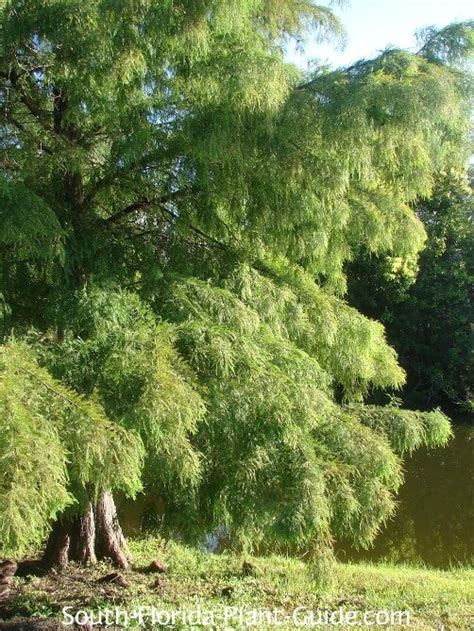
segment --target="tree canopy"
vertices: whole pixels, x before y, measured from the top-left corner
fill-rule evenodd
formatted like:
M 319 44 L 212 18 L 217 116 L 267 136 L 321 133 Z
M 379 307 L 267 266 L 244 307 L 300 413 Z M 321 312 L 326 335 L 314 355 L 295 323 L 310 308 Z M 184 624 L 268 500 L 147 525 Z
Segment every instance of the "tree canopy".
M 316 555 L 326 550 L 341 535 L 367 546 L 394 509 L 394 493 L 403 479 L 400 456 L 422 444 L 443 445 L 450 436 L 449 422 L 440 412 L 422 413 L 363 405 L 370 388 L 399 389 L 405 377 L 380 323 L 363 316 L 345 302 L 345 266 L 361 248 L 413 262 L 426 241 L 425 229 L 412 208 L 420 197 L 429 197 L 437 171 L 464 160 L 471 85 L 459 62 L 472 48 L 472 25 L 460 24 L 429 34 L 418 55 L 390 48 L 377 58 L 333 71 L 319 69 L 308 77 L 284 60 L 287 41 L 338 34 L 340 27 L 330 10 L 313 2 L 248 0 L 155 1 L 151 0 L 9 0 L 2 7 L 0 240 L 2 318 L 0 467 L 6 469 L 0 485 L 0 539 L 6 551 L 20 552 L 43 535 L 55 518 L 82 511 L 102 490 L 153 493 L 163 499 L 165 523 L 182 536 L 200 537 L 223 525 L 235 546 L 301 547 Z M 34 520 L 25 516 L 29 505 L 35 505 Z M 51 443 L 51 458 L 39 448 Z

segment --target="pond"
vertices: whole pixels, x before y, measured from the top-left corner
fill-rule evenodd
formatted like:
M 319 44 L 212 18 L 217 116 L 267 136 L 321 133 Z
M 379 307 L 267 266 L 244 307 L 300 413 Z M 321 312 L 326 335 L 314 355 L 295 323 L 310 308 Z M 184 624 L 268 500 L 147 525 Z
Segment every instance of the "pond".
M 348 560 L 388 561 L 393 563 L 420 564 L 440 568 L 470 564 L 474 563 L 474 425 L 466 423 L 464 418 L 455 419 L 454 429 L 455 435 L 446 448 L 430 450 L 419 450 L 405 460 L 405 481 L 399 493 L 397 512 L 377 538 L 374 547 L 367 551 L 357 551 L 338 546 L 337 555 L 341 561 Z

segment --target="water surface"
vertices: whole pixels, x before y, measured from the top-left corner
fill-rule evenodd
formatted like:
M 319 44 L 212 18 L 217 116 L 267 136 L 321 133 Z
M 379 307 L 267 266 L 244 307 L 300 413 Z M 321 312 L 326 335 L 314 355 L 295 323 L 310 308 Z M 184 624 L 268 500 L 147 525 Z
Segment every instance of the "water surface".
M 340 560 L 352 560 L 389 561 L 395 563 L 420 564 L 441 568 L 474 563 L 474 424 L 463 423 L 453 425 L 455 436 L 445 448 L 429 450 L 421 449 L 405 460 L 405 482 L 401 488 L 398 497 L 399 506 L 395 515 L 376 539 L 374 547 L 367 551 L 356 551 L 344 546 L 338 546 L 337 555 Z

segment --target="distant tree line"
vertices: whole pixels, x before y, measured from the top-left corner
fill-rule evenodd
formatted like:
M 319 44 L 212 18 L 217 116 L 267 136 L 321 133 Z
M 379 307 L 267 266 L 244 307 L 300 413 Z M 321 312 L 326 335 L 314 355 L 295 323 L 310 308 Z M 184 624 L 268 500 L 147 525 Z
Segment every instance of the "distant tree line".
M 363 252 L 348 266 L 349 301 L 366 315 L 382 321 L 386 328 L 388 339 L 398 351 L 401 364 L 407 372 L 407 382 L 403 390 L 404 399 L 412 405 L 427 407 L 440 404 L 454 404 L 472 413 L 474 404 L 474 222 L 473 171 L 465 172 L 453 169 L 438 176 L 432 196 L 417 205 L 417 214 L 427 231 L 427 242 L 418 260 L 409 265 L 389 256 L 371 256 Z

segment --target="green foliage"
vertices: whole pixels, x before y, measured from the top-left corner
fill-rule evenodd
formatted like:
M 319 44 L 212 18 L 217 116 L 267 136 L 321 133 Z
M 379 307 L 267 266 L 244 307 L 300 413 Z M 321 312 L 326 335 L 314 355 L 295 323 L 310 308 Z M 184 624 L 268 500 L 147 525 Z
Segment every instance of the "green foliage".
M 307 353 L 314 356 L 343 392 L 346 399 L 361 399 L 370 386 L 398 388 L 404 381 L 404 373 L 398 366 L 395 353 L 386 343 L 384 331 L 380 324 L 362 316 L 340 299 L 322 290 L 306 272 L 300 268 L 285 265 L 281 260 L 278 264 L 267 262 L 263 269 L 273 275 L 272 281 L 259 274 L 248 271 L 234 280 L 245 302 L 254 306 L 264 319 L 288 336 L 290 340 Z
M 40 542 L 52 518 L 69 506 L 104 487 L 120 489 L 133 496 L 141 487 L 140 475 L 143 452 L 140 441 L 108 420 L 98 404 L 77 394 L 52 378 L 48 372 L 38 366 L 27 344 L 12 340 L 0 348 L 0 412 L 2 420 L 2 431 L 0 435 L 0 460 L 2 467 L 0 487 L 0 538 L 2 542 L 2 553 L 21 553 L 30 544 Z
M 472 60 L 474 45 L 474 35 L 473 33 L 474 21 L 471 20 L 464 23 L 449 25 L 441 30 L 434 27 L 430 27 L 423 29 L 419 32 L 418 37 L 422 46 L 421 52 L 426 58 L 440 63 L 447 62 L 454 64 L 460 63 L 463 64 Z
M 367 415 L 343 404 L 363 401 L 372 388 L 400 388 L 405 377 L 379 323 L 361 315 L 341 298 L 346 285 L 344 266 L 361 250 L 396 257 L 402 269 L 411 266 L 425 240 L 425 230 L 411 208 L 419 196 L 430 194 L 436 172 L 463 154 L 470 85 L 465 75 L 426 49 L 417 55 L 393 50 L 347 69 L 304 76 L 283 60 L 287 41 L 340 33 L 340 27 L 329 8 L 295 0 L 112 1 L 46 0 L 35 2 L 10 0 L 2 6 L 1 109 L 4 117 L 1 198 L 0 289 L 6 317 L 3 325 L 4 349 L 10 349 L 13 332 L 40 364 L 29 372 L 43 377 L 35 388 L 25 377 L 17 382 L 16 399 L 31 391 L 40 403 L 48 391 L 48 409 L 41 415 L 43 431 L 55 434 L 57 455 L 43 484 L 20 492 L 44 494 L 33 526 L 14 524 L 22 542 L 39 537 L 48 519 L 74 500 L 79 504 L 101 487 L 135 492 L 141 483 L 164 502 L 166 523 L 182 535 L 198 536 L 225 526 L 233 543 L 246 547 L 270 545 L 307 550 L 313 560 L 327 564 L 332 537 L 350 536 L 356 545 L 367 545 L 394 508 L 393 494 L 401 482 L 400 452 L 445 439 L 450 431 L 443 417 L 370 409 Z M 457 25 L 448 35 L 457 51 L 468 53 L 467 25 Z M 35 418 L 13 416 L 18 435 L 25 436 Z
M 400 354 L 402 364 L 407 370 L 409 377 L 406 394 L 416 403 L 424 406 L 446 400 L 471 407 L 473 355 L 472 350 L 472 300 L 471 291 L 473 279 L 474 241 L 472 218 L 473 204 L 471 187 L 464 173 L 453 169 L 439 176 L 433 196 L 419 203 L 418 214 L 428 233 L 427 244 L 419 259 L 417 281 L 411 271 L 401 267 L 391 258 L 381 257 L 369 259 L 363 254 L 350 269 L 350 301 L 368 315 L 382 320 L 387 327 L 388 335 Z
M 353 407 L 339 408 L 332 396 L 334 382 L 344 387 L 346 396 L 354 398 L 370 383 L 396 387 L 403 379 L 378 323 L 367 320 L 334 297 L 320 290 L 302 271 L 294 270 L 277 282 L 245 266 L 234 270 L 219 288 L 203 281 L 185 279 L 169 286 L 165 316 L 177 322 L 177 341 L 179 350 L 199 376 L 208 411 L 205 424 L 199 427 L 195 440 L 207 463 L 201 487 L 201 510 L 199 516 L 208 532 L 225 525 L 233 542 L 246 548 L 262 546 L 311 549 L 316 558 L 318 547 L 326 548 L 332 536 L 346 536 L 358 545 L 368 545 L 394 508 L 392 493 L 402 481 L 400 462 L 391 449 L 401 454 L 424 444 L 443 444 L 450 436 L 449 421 L 439 413 L 426 414 L 390 408 Z M 369 365 L 364 373 L 363 358 Z
M 392 406 L 381 407 L 364 405 L 365 406 L 349 406 L 348 410 L 359 419 L 362 423 L 386 436 L 395 452 L 399 454 L 409 453 L 423 445 L 434 447 L 444 446 L 452 435 L 448 418 L 439 410 L 426 413 L 405 410 Z
M 47 342 L 34 340 L 43 361 L 56 377 L 89 396 L 98 397 L 109 418 L 125 428 L 135 431 L 140 435 L 149 458 L 147 477 L 151 488 L 156 487 L 163 493 L 180 495 L 183 502 L 191 498 L 183 496 L 199 480 L 200 460 L 189 440 L 205 411 L 204 403 L 194 388 L 194 375 L 175 350 L 173 327 L 164 323 L 158 324 L 152 312 L 135 294 L 122 290 L 101 290 L 92 288 L 79 294 L 76 300 L 55 307 L 60 325 L 69 327 L 65 338 L 59 343 L 54 336 Z
M 63 233 L 57 217 L 42 199 L 34 194 L 20 182 L 14 183 L 1 177 L 0 182 L 0 226 L 1 244 L 12 249 L 10 256 L 14 259 L 31 257 L 40 259 L 57 257 L 61 252 Z

